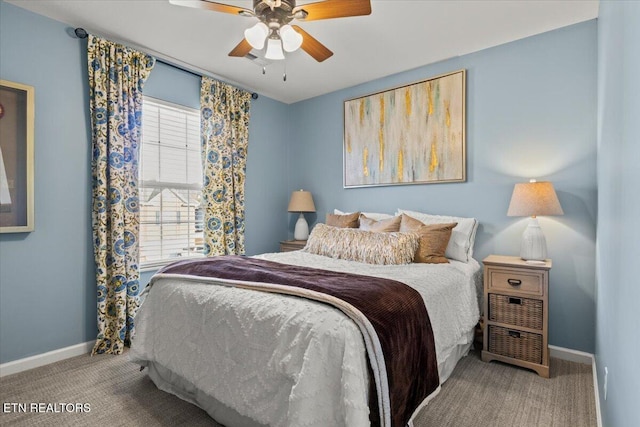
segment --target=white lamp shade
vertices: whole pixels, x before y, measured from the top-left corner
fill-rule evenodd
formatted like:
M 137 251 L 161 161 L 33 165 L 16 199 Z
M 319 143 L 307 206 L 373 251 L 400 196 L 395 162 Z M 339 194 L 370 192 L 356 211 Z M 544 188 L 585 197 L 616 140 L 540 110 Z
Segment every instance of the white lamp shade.
M 263 49 L 266 39 L 269 33 L 269 30 L 266 24 L 259 22 L 254 26 L 245 30 L 244 34 L 247 41 L 252 47 L 259 50 Z
M 507 215 L 514 216 L 563 215 L 563 211 L 553 186 L 551 182 L 532 182 L 515 184 Z
M 285 58 L 283 52 L 281 40 L 273 38 L 269 38 L 267 44 L 267 50 L 265 56 L 268 59 L 277 60 L 281 60 Z
M 281 27 L 279 32 L 281 37 L 284 50 L 288 52 L 293 52 L 300 48 L 302 44 L 303 40 L 303 36 L 294 30 L 292 26 L 288 25 L 285 25 Z

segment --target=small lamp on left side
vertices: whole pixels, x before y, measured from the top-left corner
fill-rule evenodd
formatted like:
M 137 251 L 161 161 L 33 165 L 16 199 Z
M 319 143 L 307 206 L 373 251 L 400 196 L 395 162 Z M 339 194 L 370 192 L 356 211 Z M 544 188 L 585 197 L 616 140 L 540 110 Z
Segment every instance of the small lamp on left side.
M 302 190 L 292 192 L 288 208 L 288 212 L 298 212 L 300 214 L 295 226 L 294 237 L 295 240 L 306 240 L 309 235 L 309 229 L 308 224 L 304 216 L 304 212 L 314 212 L 316 211 L 311 192 Z

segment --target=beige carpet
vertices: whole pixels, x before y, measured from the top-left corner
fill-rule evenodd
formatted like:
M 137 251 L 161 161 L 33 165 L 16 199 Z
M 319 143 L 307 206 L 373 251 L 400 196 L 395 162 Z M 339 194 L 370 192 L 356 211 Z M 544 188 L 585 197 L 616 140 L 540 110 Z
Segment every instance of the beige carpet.
M 173 396 L 158 390 L 145 374 L 139 372 L 138 366 L 129 362 L 127 356 L 96 356 L 90 358 L 88 354 L 22 373 L 0 378 L 0 400 L 5 410 L 7 403 L 89 403 L 91 412 L 79 413 L 0 413 L 0 426 L 16 426 L 218 426 L 204 411 Z M 444 384 L 440 393 L 419 415 L 415 423 L 415 427 L 438 426 L 506 426 L 596 426 L 596 418 L 591 366 L 552 359 L 550 379 L 544 379 L 529 371 L 494 362 L 489 364 L 481 362 L 477 354 L 473 353 L 460 361 L 451 378 Z

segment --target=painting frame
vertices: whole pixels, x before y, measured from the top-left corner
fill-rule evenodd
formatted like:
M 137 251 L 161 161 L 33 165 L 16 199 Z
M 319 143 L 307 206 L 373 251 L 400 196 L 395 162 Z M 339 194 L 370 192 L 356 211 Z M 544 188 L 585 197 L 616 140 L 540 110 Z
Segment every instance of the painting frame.
M 345 100 L 343 106 L 343 188 L 347 188 L 466 182 L 466 69 L 461 69 Z M 425 143 L 426 138 L 430 138 L 430 143 Z
M 35 113 L 35 90 L 33 86 L 5 80 L 0 80 L 0 137 L 0 233 L 22 233 L 34 231 L 35 226 L 34 211 L 34 135 Z

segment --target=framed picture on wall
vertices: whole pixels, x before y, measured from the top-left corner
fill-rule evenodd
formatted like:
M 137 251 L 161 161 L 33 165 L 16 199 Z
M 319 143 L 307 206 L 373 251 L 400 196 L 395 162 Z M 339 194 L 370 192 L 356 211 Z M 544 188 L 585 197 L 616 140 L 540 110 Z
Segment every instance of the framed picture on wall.
M 460 70 L 418 82 L 349 100 L 344 102 L 344 188 L 372 186 L 462 182 L 466 180 L 465 100 L 466 94 L 466 70 Z
M 4 80 L 0 80 L 0 233 L 10 233 L 29 232 L 34 230 L 34 87 Z

